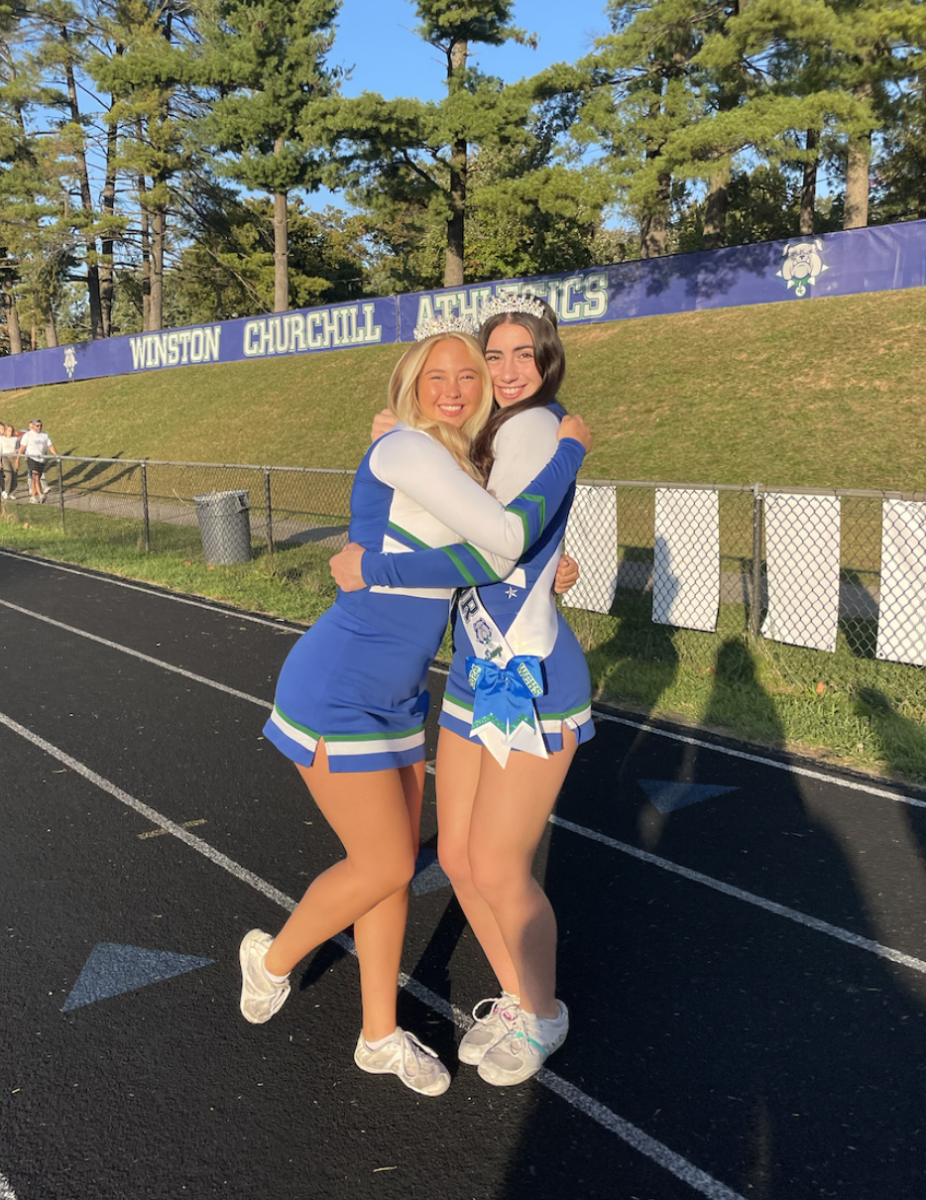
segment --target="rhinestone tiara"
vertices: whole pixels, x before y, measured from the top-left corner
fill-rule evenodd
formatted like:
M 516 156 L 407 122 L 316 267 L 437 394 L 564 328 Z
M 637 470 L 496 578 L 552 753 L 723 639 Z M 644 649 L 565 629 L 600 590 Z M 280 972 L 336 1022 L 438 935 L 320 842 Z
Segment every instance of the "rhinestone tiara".
M 525 313 L 541 319 L 545 316 L 545 310 L 541 301 L 532 295 L 519 295 L 501 294 L 493 297 L 484 302 L 481 307 L 479 320 L 480 326 L 490 318 L 504 314 Z
M 448 317 L 442 316 L 432 318 L 421 323 L 415 327 L 414 334 L 415 341 L 422 341 L 433 336 L 461 333 L 474 338 L 478 331 L 478 325 L 470 318 L 466 316 L 456 316 Z

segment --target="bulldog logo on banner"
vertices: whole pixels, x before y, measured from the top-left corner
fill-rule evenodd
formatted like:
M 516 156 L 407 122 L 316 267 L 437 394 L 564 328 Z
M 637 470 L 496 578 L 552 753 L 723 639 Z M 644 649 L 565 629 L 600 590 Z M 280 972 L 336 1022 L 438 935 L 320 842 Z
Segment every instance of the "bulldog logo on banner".
M 812 241 L 786 244 L 783 250 L 784 261 L 777 275 L 786 281 L 788 290 L 794 289 L 796 298 L 802 298 L 808 294 L 808 286 L 815 284 L 821 273 L 829 268 L 823 261 L 823 241 L 819 238 Z

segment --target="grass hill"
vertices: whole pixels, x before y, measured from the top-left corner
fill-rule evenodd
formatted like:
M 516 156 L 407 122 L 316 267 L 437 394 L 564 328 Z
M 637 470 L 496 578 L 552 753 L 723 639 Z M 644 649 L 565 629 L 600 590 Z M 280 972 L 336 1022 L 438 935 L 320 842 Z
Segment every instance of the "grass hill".
M 692 482 L 764 483 L 781 486 L 861 487 L 926 490 L 926 288 L 682 314 L 565 329 L 568 374 L 561 399 L 591 423 L 597 440 L 583 472 L 587 477 Z M 402 349 L 389 346 L 236 364 L 195 367 L 0 393 L 0 417 L 21 426 L 40 414 L 59 451 L 82 455 L 354 468 L 368 443 L 369 418 L 383 405 L 388 376 Z
M 565 330 L 569 367 L 562 400 L 589 420 L 598 439 L 584 470 L 585 477 L 674 482 L 723 482 L 926 491 L 926 338 L 926 288 L 916 290 L 675 315 Z M 650 598 L 622 594 L 611 615 L 566 610 L 588 656 L 596 696 L 644 714 L 666 716 L 774 746 L 785 746 L 926 783 L 926 676 L 918 669 L 857 654 L 843 629 L 833 656 L 745 636 L 745 607 L 723 604 L 716 635 L 652 623 Z M 117 457 L 354 468 L 367 447 L 370 418 L 384 403 L 386 382 L 402 348 L 392 346 L 239 364 L 190 368 L 0 394 L 0 416 L 21 426 L 41 414 L 59 452 Z M 152 553 L 145 554 L 137 521 L 71 513 L 63 528 L 56 506 L 3 505 L 0 533 L 4 547 L 70 561 L 310 623 L 334 595 L 324 547 L 292 543 L 239 566 L 212 569 L 194 547 L 196 529 L 159 527 Z M 877 504 L 867 525 L 869 562 L 856 553 L 850 566 L 877 570 Z M 624 539 L 634 537 L 630 509 L 623 519 Z

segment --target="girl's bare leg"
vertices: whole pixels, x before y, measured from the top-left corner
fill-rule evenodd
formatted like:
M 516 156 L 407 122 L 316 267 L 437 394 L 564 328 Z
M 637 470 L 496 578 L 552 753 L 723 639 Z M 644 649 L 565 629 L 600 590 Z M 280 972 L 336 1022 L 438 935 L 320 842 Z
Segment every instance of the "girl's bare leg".
M 479 779 L 470 821 L 469 856 L 473 886 L 490 909 L 516 973 L 517 987 L 505 989 L 520 995 L 522 1009 L 543 1018 L 555 1018 L 559 1011 L 555 995 L 557 926 L 550 902 L 532 874 L 533 861 L 548 820 L 575 753 L 576 743 L 572 731 L 564 728 L 564 749 L 544 760 L 525 753 L 512 752 L 504 771 L 486 749 L 482 751 Z
M 483 752 L 482 743 L 461 737 L 442 727 L 439 734 L 436 768 L 439 861 L 453 886 L 457 899 L 503 990 L 514 995 L 519 995 L 519 977 L 501 931 L 490 906 L 474 886 L 470 862 L 470 830 L 473 808 L 479 783 Z
M 325 748 L 320 742 L 312 768 L 298 767 L 320 810 L 344 846 L 347 857 L 317 876 L 271 945 L 264 961 L 265 969 L 275 975 L 287 975 L 307 953 L 349 925 L 358 922 L 379 904 L 405 891 L 414 871 L 415 841 L 412 834 L 407 783 L 398 769 L 364 773 L 330 773 Z M 404 931 L 404 903 L 385 908 L 384 914 L 394 922 L 400 917 Z M 397 964 L 389 985 L 394 1006 L 398 971 Z M 377 977 L 382 965 L 373 964 L 373 975 Z M 379 1036 L 384 1036 L 395 1028 L 394 1023 Z
M 354 934 L 360 967 L 363 1015 L 363 1032 L 367 1042 L 374 1042 L 391 1034 L 397 1026 L 396 1009 L 397 984 L 407 921 L 408 888 L 406 884 L 354 922 Z M 425 770 L 423 762 L 411 767 L 401 768 L 398 773 L 404 790 L 408 822 L 413 846 L 412 859 L 417 858 Z

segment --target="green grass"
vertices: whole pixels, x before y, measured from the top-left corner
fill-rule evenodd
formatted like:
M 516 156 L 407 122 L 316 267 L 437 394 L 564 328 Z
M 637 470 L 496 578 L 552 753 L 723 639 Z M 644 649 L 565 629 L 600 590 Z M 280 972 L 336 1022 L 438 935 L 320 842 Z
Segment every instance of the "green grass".
M 91 514 L 67 512 L 67 532 L 62 531 L 57 510 L 50 506 L 9 509 L 0 518 L 0 542 L 6 548 L 112 573 L 191 594 L 195 594 L 246 609 L 310 624 L 331 605 L 337 593 L 326 564 L 334 551 L 320 546 L 282 544 L 271 555 L 265 546 L 258 546 L 250 564 L 210 567 L 205 562 L 197 526 L 151 525 L 153 552 L 145 554 L 138 521 L 112 519 Z
M 873 630 L 844 622 L 833 656 L 747 637 L 747 611 L 737 604 L 722 605 L 717 635 L 652 624 L 650 599 L 619 591 L 611 616 L 563 609 L 587 653 L 595 698 L 641 714 L 680 721 L 770 746 L 785 748 L 903 780 L 926 781 L 926 672 L 861 656 L 853 646 L 872 640 Z M 139 543 L 139 523 L 68 512 L 68 535 L 62 533 L 56 508 L 28 508 L 0 516 L 0 541 L 8 548 L 82 565 L 309 624 L 331 604 L 335 591 L 326 566 L 332 551 L 323 547 L 283 545 L 271 556 L 263 545 L 249 564 L 212 568 L 205 565 L 196 527 L 152 526 L 152 538 L 159 551 L 146 555 Z M 449 657 L 449 641 L 445 638 L 441 657 Z
M 569 366 L 563 401 L 590 421 L 597 441 L 583 472 L 586 477 L 667 481 L 926 490 L 926 413 L 921 398 L 926 369 L 926 288 L 908 291 L 686 314 L 564 330 Z M 926 781 L 926 672 L 873 659 L 871 622 L 843 622 L 835 655 L 750 639 L 743 607 L 726 603 L 715 635 L 653 625 L 649 598 L 621 591 L 611 616 L 566 610 L 588 655 L 596 697 L 643 714 L 666 717 L 851 764 L 897 778 Z M 0 394 L 0 415 L 20 425 L 40 412 L 60 452 L 114 457 L 354 468 L 367 447 L 369 420 L 384 402 L 386 383 L 401 348 L 383 347 L 278 360 L 178 370 Z M 152 525 L 152 554 L 140 544 L 140 523 L 68 510 L 66 535 L 54 503 L 40 507 L 9 506 L 0 517 L 0 543 L 13 549 L 68 561 L 310 624 L 335 595 L 326 564 L 332 550 L 312 545 L 259 547 L 251 564 L 207 568 L 195 526 Z M 842 561 L 846 578 L 869 583 L 879 567 L 879 505 L 869 500 L 844 502 Z M 647 491 L 623 491 L 618 501 L 621 554 L 628 559 L 651 562 L 653 494 Z M 752 554 L 750 497 L 721 494 L 722 570 L 747 572 Z M 169 500 L 190 478 L 180 469 L 148 469 L 153 492 Z M 320 514 L 343 512 L 344 482 L 326 476 L 316 504 Z M 221 474 L 216 487 L 240 486 Z
M 859 655 L 858 642 L 873 642 L 873 621 L 861 632 L 857 622 L 842 622 L 834 655 L 752 638 L 747 633 L 747 610 L 736 604 L 722 605 L 716 635 L 653 624 L 650 599 L 618 594 L 613 617 L 564 609 L 587 654 L 595 697 L 634 711 L 688 723 L 759 743 L 793 750 L 902 779 L 926 781 L 926 671 Z
M 597 442 L 582 471 L 587 477 L 800 486 L 926 489 L 926 415 L 921 398 L 926 372 L 926 288 L 876 294 L 716 310 L 564 329 L 569 369 L 561 398 L 591 423 Z M 386 346 L 235 364 L 194 367 L 0 393 L 0 415 L 23 426 L 34 414 L 42 415 L 59 451 L 84 455 L 353 468 L 367 447 L 370 419 L 385 401 L 387 380 L 402 348 Z

